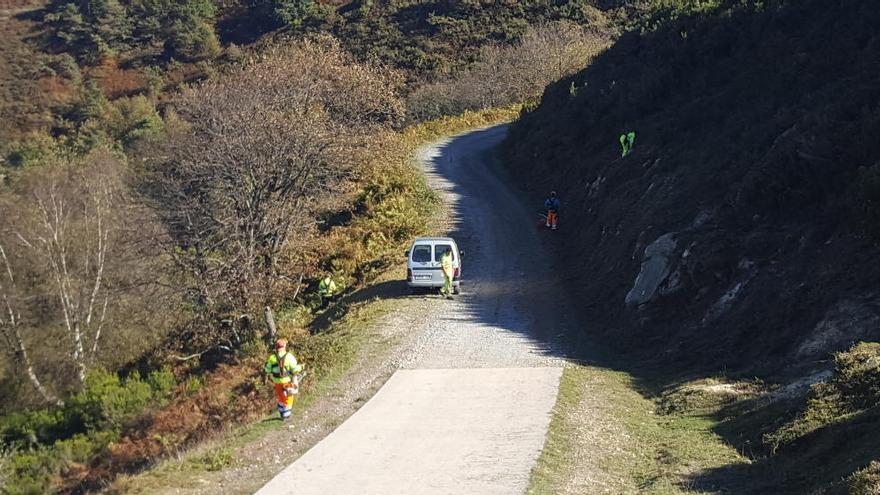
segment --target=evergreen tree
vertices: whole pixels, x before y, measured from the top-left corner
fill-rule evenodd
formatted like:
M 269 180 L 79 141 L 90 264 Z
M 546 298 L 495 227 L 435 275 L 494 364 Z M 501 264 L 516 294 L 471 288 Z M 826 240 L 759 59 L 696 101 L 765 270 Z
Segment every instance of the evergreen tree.
M 102 58 L 131 48 L 132 36 L 132 24 L 125 7 L 117 0 L 81 0 L 77 2 L 59 2 L 49 7 L 49 12 L 44 19 L 51 28 L 52 35 L 62 50 L 76 56 L 81 62 L 96 63 Z

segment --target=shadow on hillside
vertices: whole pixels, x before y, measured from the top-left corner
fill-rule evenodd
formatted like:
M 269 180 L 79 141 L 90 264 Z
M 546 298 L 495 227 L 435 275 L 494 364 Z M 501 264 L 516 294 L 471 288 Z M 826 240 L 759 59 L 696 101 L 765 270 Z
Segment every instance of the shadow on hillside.
M 771 232 L 762 239 L 776 256 L 787 246 L 776 238 L 803 236 L 801 221 L 818 225 L 823 243 L 828 237 L 821 224 L 828 221 L 822 194 L 846 186 L 825 158 L 770 155 L 776 137 L 796 121 L 802 104 L 798 91 L 818 95 L 837 88 L 840 82 L 802 71 L 807 59 L 803 53 L 785 53 L 788 49 L 821 50 L 822 59 L 807 67 L 813 71 L 839 69 L 846 61 L 825 59 L 827 46 L 815 40 L 837 36 L 860 7 L 835 6 L 840 16 L 811 18 L 825 6 L 813 0 L 798 5 L 770 3 L 760 13 L 741 11 L 729 15 L 688 17 L 646 35 L 629 34 L 599 58 L 594 65 L 623 65 L 608 88 L 593 90 L 615 96 L 590 102 L 589 110 L 608 117 L 610 127 L 641 121 L 648 137 L 640 141 L 631 161 L 614 164 L 611 179 L 634 186 L 623 195 L 609 199 L 624 205 L 604 225 L 618 225 L 617 239 L 629 238 L 629 233 L 620 234 L 620 222 L 675 224 L 671 208 L 691 220 L 696 207 L 715 203 L 728 189 L 711 190 L 743 179 L 735 173 L 759 177 L 743 194 L 750 194 L 743 211 L 753 208 L 792 231 L 781 237 L 771 224 L 758 226 Z M 669 326 L 676 326 L 676 311 L 682 323 L 672 331 L 651 324 L 646 314 L 616 319 L 625 312 L 619 274 L 601 281 L 578 278 L 580 266 L 544 266 L 551 252 L 557 263 L 572 256 L 558 256 L 578 245 L 565 242 L 581 234 L 578 227 L 564 224 L 560 233 L 535 233 L 524 200 L 539 205 L 541 197 L 512 189 L 519 199 L 509 203 L 484 185 L 491 174 L 510 185 L 503 171 L 483 174 L 458 156 L 481 140 L 499 142 L 497 132 L 490 129 L 452 139 L 431 159 L 434 172 L 447 181 L 458 223 L 450 233 L 473 256 L 467 259 L 465 280 L 476 288 L 464 295 L 466 317 L 530 337 L 549 355 L 630 373 L 641 392 L 649 397 L 690 380 L 728 374 L 726 365 L 740 369 L 790 357 L 787 353 L 811 318 L 820 318 L 827 299 L 818 300 L 814 308 L 805 307 L 799 321 L 776 329 L 776 321 L 789 315 L 767 296 L 749 316 L 749 308 L 734 316 L 747 323 L 736 329 L 730 323 L 698 333 L 684 321 L 706 313 L 685 303 L 668 308 Z M 750 414 L 724 410 L 713 419 L 724 420 L 714 431 L 729 445 L 752 457 L 753 462 L 686 476 L 680 484 L 720 493 L 804 493 L 839 485 L 841 478 L 864 466 L 868 459 L 880 457 L 880 444 L 864 440 L 876 436 L 878 428 L 857 417 L 810 434 L 772 456 L 765 455 L 760 432 L 780 426 L 777 419 L 799 409 L 799 404 L 782 404 L 768 409 L 763 404 Z M 551 157 L 572 156 L 571 177 L 540 177 L 540 188 L 565 188 L 564 205 L 580 204 L 584 192 L 576 167 L 585 167 L 577 139 L 608 140 L 606 159 L 619 152 L 602 129 L 584 129 L 568 143 L 574 150 L 547 149 L 559 143 L 550 137 L 535 145 Z M 632 205 L 647 187 L 673 174 L 706 174 L 681 184 L 699 195 L 655 212 L 638 210 Z M 680 155 L 698 164 L 710 161 L 704 148 L 727 146 L 726 139 L 749 144 L 748 152 L 731 157 L 755 168 L 734 171 L 730 162 L 714 162 L 703 170 L 676 165 L 674 155 L 683 148 L 696 148 Z M 553 103 L 547 117 L 574 126 L 561 118 L 584 117 L 585 109 L 561 113 L 572 106 L 567 80 L 547 89 Z M 637 352 L 625 354 L 601 347 L 590 334 L 642 316 L 647 322 L 640 330 L 626 327 L 616 330 L 615 347 L 642 346 Z M 592 302 L 568 296 L 578 286 L 592 283 L 609 290 Z M 609 272 L 628 265 L 633 246 L 623 241 L 608 266 Z M 853 32 L 854 44 L 868 50 L 872 45 L 862 23 Z M 799 283 L 804 267 L 778 275 Z M 486 232 L 500 223 L 508 225 L 495 240 Z M 751 54 L 768 43 L 774 46 L 757 61 Z M 867 102 L 878 100 L 865 86 L 859 96 Z M 684 97 L 691 94 L 704 95 L 690 107 Z M 743 443 L 744 431 L 754 432 L 749 444 Z M 775 42 L 761 40 L 763 34 L 776 36 Z M 744 125 L 750 115 L 757 120 L 752 126 Z M 719 127 L 705 130 L 713 118 Z M 819 207 L 815 217 L 802 214 Z M 594 82 L 588 69 L 585 76 L 593 88 Z M 493 262 L 491 256 L 502 256 L 504 263 Z M 681 104 L 676 111 L 666 100 Z M 596 261 L 585 256 L 580 265 Z M 691 146 L 698 135 L 701 147 Z M 525 131 L 550 133 L 533 127 Z M 599 243 L 607 239 L 603 228 Z
M 723 490 L 722 493 L 796 495 L 815 492 L 817 485 L 826 488 L 822 493 L 849 493 L 846 478 L 855 471 L 865 467 L 878 456 L 877 438 L 880 438 L 880 408 L 875 407 L 804 435 L 789 445 L 782 447 L 774 456 L 762 457 L 749 464 L 735 464 L 691 475 L 684 484 L 696 490 L 710 491 Z

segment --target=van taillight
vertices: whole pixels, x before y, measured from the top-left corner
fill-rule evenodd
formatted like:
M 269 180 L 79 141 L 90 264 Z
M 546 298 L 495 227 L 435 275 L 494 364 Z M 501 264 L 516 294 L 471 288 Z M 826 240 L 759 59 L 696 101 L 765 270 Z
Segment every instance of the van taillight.
M 460 276 L 460 268 L 455 268 L 454 271 L 454 278 L 459 278 Z
M 412 270 L 409 268 L 407 268 L 407 279 L 408 281 L 412 281 Z

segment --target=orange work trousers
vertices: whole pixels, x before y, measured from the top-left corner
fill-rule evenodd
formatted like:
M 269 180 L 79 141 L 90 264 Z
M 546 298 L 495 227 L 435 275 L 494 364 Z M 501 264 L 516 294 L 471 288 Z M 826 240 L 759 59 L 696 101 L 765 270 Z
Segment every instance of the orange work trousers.
M 292 411 L 292 407 L 294 400 L 294 385 L 291 383 L 275 383 L 274 388 L 275 396 L 277 401 L 279 413 L 283 419 L 289 417 Z
M 556 228 L 558 220 L 558 217 L 557 212 L 550 211 L 547 215 L 547 221 L 546 225 L 549 227 Z

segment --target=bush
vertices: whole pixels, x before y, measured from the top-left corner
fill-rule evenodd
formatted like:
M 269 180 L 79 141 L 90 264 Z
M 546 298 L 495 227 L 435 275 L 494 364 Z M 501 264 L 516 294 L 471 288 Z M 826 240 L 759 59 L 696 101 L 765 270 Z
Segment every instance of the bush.
M 866 343 L 862 342 L 854 346 L 848 351 L 837 353 L 835 357 L 835 367 L 833 377 L 826 383 L 820 383 L 813 386 L 806 408 L 797 418 L 764 437 L 765 444 L 769 445 L 772 451 L 791 443 L 809 433 L 834 422 L 847 415 L 877 406 L 880 402 L 880 343 Z
M 861 410 L 880 404 L 880 343 L 862 343 L 856 345 L 848 351 L 835 354 L 835 374 L 832 381 L 833 385 L 840 393 L 847 407 L 851 410 Z
M 13 143 L 4 152 L 6 162 L 9 166 L 17 168 L 25 168 L 37 164 L 50 158 L 55 155 L 57 149 L 55 141 L 47 136 L 42 136 L 21 142 Z
M 314 13 L 316 6 L 314 0 L 275 0 L 273 3 L 274 14 L 281 23 L 294 27 L 298 27 Z
M 872 461 L 867 467 L 855 473 L 849 477 L 849 495 L 876 495 L 880 494 L 880 461 Z
M 48 410 L 40 410 L 29 412 L 15 412 L 5 416 L 0 421 L 0 433 L 3 443 L 17 448 L 32 448 L 49 443 L 62 434 L 59 415 L 55 412 Z
M 116 374 L 99 370 L 91 373 L 87 378 L 84 390 L 71 398 L 65 406 L 65 415 L 69 424 L 73 427 L 79 426 L 82 431 L 105 429 L 121 429 L 125 420 L 146 407 L 154 398 L 150 384 L 141 380 L 137 372 L 123 382 Z
M 166 395 L 170 393 L 176 385 L 176 379 L 171 369 L 167 367 L 163 367 L 162 369 L 151 372 L 147 377 L 147 381 L 155 394 L 162 395 Z
M 68 439 L 57 442 L 54 446 L 53 450 L 58 461 L 63 464 L 76 463 L 85 463 L 108 447 L 111 442 L 117 440 L 119 436 L 118 433 L 110 431 L 100 431 L 87 434 L 78 434 Z
M 27 494 L 48 492 L 52 478 L 72 464 L 84 464 L 106 450 L 111 443 L 119 439 L 123 426 L 143 414 L 152 406 L 163 402 L 177 384 L 174 376 L 168 368 L 151 372 L 144 381 L 137 372 L 123 380 L 116 374 L 98 370 L 89 374 L 83 391 L 75 395 L 59 410 L 43 410 L 12 413 L 0 419 L 0 432 L 2 444 L 14 448 L 15 452 L 7 455 L 0 469 L 0 476 L 8 477 L 3 493 Z
M 56 460 L 54 452 L 49 449 L 42 449 L 36 451 L 14 455 L 9 461 L 8 471 L 9 475 L 4 491 L 5 495 L 39 495 L 47 492 L 50 485 L 51 476 L 56 472 L 59 464 Z
M 163 127 L 163 122 L 154 105 L 149 99 L 143 96 L 137 96 L 130 98 L 121 98 L 113 102 L 112 107 L 106 120 L 107 132 L 116 140 L 125 145 L 129 145 L 142 138 L 158 134 Z
M 213 26 L 201 20 L 188 18 L 177 20 L 168 27 L 168 39 L 166 43 L 166 50 L 170 56 L 186 61 L 196 61 L 212 59 L 218 56 L 222 50 Z

